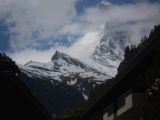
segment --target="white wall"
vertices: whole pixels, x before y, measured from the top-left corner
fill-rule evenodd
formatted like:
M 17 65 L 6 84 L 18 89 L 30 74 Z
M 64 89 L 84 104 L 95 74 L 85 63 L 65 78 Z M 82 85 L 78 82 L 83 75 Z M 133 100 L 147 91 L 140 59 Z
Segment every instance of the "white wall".
M 125 112 L 133 107 L 133 98 L 132 94 L 129 94 L 129 95 L 125 97 L 125 102 L 124 106 L 123 106 L 119 109 L 118 109 L 117 113 L 117 117 L 124 113 Z M 114 114 L 110 115 L 109 116 L 107 111 L 103 116 L 103 120 L 114 120 Z

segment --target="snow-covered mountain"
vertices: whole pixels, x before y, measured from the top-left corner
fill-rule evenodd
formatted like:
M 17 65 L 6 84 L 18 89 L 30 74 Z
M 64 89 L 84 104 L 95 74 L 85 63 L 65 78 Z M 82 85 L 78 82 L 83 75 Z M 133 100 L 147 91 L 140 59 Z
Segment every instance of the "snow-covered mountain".
M 97 63 L 95 67 L 100 70 L 105 72 L 106 73 L 107 73 L 113 77 L 117 74 L 117 69 L 120 63 L 123 60 L 124 56 L 124 51 L 126 46 L 126 42 L 128 38 L 127 33 L 126 31 L 111 31 L 107 30 L 107 31 L 101 39 L 99 44 L 96 46 L 95 50 L 92 55 L 92 59 Z M 106 29 L 108 29 L 107 27 Z
M 47 63 L 43 63 L 34 61 L 29 62 L 24 65 L 18 65 L 22 73 L 21 78 L 31 90 L 35 96 L 37 96 L 44 105 L 50 114 L 57 114 L 63 111 L 68 108 L 74 107 L 84 101 L 88 100 L 95 89 L 102 84 L 106 84 L 110 83 L 106 80 L 113 78 L 117 73 L 117 69 L 120 63 L 123 59 L 124 54 L 124 50 L 126 46 L 126 42 L 128 38 L 126 31 L 120 30 L 114 31 L 110 30 L 106 24 L 105 31 L 101 33 L 95 32 L 88 34 L 80 41 L 72 46 L 70 51 L 76 50 L 74 54 L 73 53 L 69 54 L 74 56 L 77 51 L 82 54 L 85 53 L 85 55 L 80 55 L 83 57 L 78 57 L 74 58 L 68 55 L 58 51 L 52 56 L 51 61 Z M 106 3 L 102 2 L 99 7 L 110 6 Z M 85 38 L 89 38 L 89 42 L 83 41 L 87 39 Z M 82 45 L 84 49 L 80 49 L 79 45 Z M 86 60 L 82 58 L 88 58 Z
M 106 80 L 114 77 L 117 73 L 117 69 L 120 63 L 123 59 L 127 39 L 129 39 L 127 35 L 128 35 L 126 31 L 119 30 L 115 31 L 110 31 L 109 27 L 106 26 L 104 34 L 102 35 L 97 34 L 95 39 L 90 41 L 87 46 L 85 43 L 86 49 L 80 49 L 80 53 L 87 52 L 88 57 L 87 61 L 92 61 L 90 62 L 85 62 L 85 59 L 77 59 L 70 56 L 61 52 L 57 51 L 55 53 L 52 57 L 50 62 L 46 63 L 37 62 L 31 61 L 23 65 L 18 65 L 22 73 L 21 78 L 31 90 L 35 96 L 36 95 L 49 112 L 51 114 L 57 114 L 63 111 L 68 108 L 74 107 L 84 101 L 88 100 L 95 89 L 102 84 L 111 84 Z M 78 45 L 82 44 L 84 42 L 82 39 Z M 72 47 L 76 50 L 76 44 Z M 97 41 L 100 37 L 99 44 Z M 89 47 L 90 51 L 87 51 Z
M 99 85 L 103 84 L 106 80 L 111 78 L 112 77 L 108 75 L 102 72 L 101 72 L 93 67 L 86 64 L 78 60 L 58 51 L 57 50 L 51 59 L 51 61 L 47 63 L 43 63 L 31 61 L 27 63 L 24 65 L 18 65 L 21 71 L 21 77 L 22 79 L 31 90 L 35 96 L 37 96 L 42 103 L 46 108 L 50 114 L 57 114 L 63 111 L 68 108 L 73 107 L 89 99 L 91 94 Z
M 53 79 L 59 81 L 61 81 L 62 83 L 61 77 L 68 76 L 73 76 L 78 74 L 80 78 L 81 76 L 82 78 L 89 77 L 93 77 L 92 80 L 100 81 L 104 81 L 107 79 L 111 78 L 112 77 L 108 75 L 99 71 L 91 66 L 88 65 L 82 62 L 81 62 L 77 59 L 71 57 L 65 54 L 58 51 L 56 51 L 51 60 L 51 62 L 45 63 L 43 63 L 31 61 L 27 63 L 23 66 L 24 65 L 19 65 L 20 68 L 22 72 L 26 74 L 31 77 L 37 77 L 42 78 L 40 77 Z
M 123 30 L 113 30 L 112 26 L 111 26 L 107 24 L 106 25 L 100 32 L 91 32 L 87 34 L 81 39 L 70 47 L 68 51 L 64 51 L 71 56 L 73 56 L 83 62 L 91 66 L 92 66 L 99 71 L 113 77 L 117 74 L 117 69 L 120 63 L 123 59 L 124 51 L 127 44 L 128 38 L 129 40 L 129 35 L 127 31 Z
M 21 78 L 31 90 L 35 96 L 37 96 L 42 103 L 46 108 L 50 114 L 57 114 L 63 111 L 68 108 L 74 107 L 84 101 L 88 100 L 93 92 L 102 84 L 111 84 L 106 80 L 115 76 L 117 72 L 117 68 L 119 64 L 123 59 L 123 57 L 125 46 L 125 40 L 127 39 L 127 35 L 125 31 L 118 31 L 116 32 L 106 32 L 101 39 L 99 44 L 95 48 L 89 57 L 92 62 L 89 64 L 81 61 L 66 54 L 56 51 L 52 57 L 50 62 L 46 63 L 37 62 L 31 61 L 23 65 L 18 65 L 22 73 Z

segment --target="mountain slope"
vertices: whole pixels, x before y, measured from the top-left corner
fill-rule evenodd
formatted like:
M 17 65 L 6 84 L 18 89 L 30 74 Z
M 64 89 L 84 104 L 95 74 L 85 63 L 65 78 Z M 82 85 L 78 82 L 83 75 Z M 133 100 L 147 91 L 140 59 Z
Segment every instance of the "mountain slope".
M 99 86 L 99 85 L 104 83 L 105 80 L 111 78 L 111 76 L 105 74 L 100 72 L 92 67 L 82 62 L 63 53 L 56 51 L 51 60 L 51 62 L 47 63 L 43 63 L 30 61 L 23 66 L 24 65 L 19 65 L 19 67 L 22 73 L 21 77 L 28 87 L 32 90 L 33 94 L 39 98 L 51 115 L 56 114 L 56 115 L 61 112 L 68 108 L 70 108 L 79 104 L 86 100 L 90 97 L 90 93 L 95 90 L 95 86 Z

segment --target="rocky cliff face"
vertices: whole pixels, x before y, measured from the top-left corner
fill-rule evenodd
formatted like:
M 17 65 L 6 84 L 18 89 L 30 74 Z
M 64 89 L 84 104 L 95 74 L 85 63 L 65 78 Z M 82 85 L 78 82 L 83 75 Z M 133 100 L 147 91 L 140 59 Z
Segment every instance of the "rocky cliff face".
M 124 56 L 124 50 L 126 45 L 125 45 L 128 38 L 127 36 L 127 32 L 123 31 L 117 31 L 111 32 L 107 31 L 104 35 L 100 41 L 100 43 L 95 49 L 94 53 L 92 55 L 93 60 L 97 62 L 99 68 L 104 71 L 110 75 L 114 77 L 117 73 L 117 68 L 122 60 L 123 60 Z

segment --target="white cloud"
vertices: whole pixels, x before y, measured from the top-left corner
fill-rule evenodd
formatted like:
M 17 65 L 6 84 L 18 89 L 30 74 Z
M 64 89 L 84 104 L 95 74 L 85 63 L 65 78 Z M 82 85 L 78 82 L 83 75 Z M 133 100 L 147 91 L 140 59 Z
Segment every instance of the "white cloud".
M 39 50 L 41 51 L 34 49 L 28 49 L 21 51 L 20 51 L 13 53 L 8 53 L 6 54 L 12 58 L 12 59 L 16 61 L 16 63 L 20 64 L 24 64 L 23 65 L 32 60 L 32 61 L 43 62 L 47 62 L 51 61 L 51 58 L 54 54 L 56 50 L 63 51 L 65 51 L 66 48 L 62 46 L 60 48 L 60 46 L 57 48 L 51 48 L 47 50 Z
M 41 41 L 44 41 L 44 39 L 50 38 L 56 35 L 56 31 L 66 24 L 69 24 L 72 20 L 72 19 L 76 14 L 75 6 L 76 0 L 0 0 L 0 19 L 5 19 L 5 21 L 9 28 L 10 36 L 10 41 L 11 47 L 15 50 L 21 48 L 25 48 L 29 47 L 32 48 L 41 47 Z M 48 42 L 47 39 L 46 42 Z
M 127 33 L 130 40 L 125 42 L 124 44 L 128 45 L 133 44 L 137 45 L 140 41 L 142 36 L 148 35 L 153 26 L 160 23 L 160 14 L 159 16 L 160 10 L 160 4 L 152 4 L 144 2 L 143 3 L 131 4 L 116 5 L 110 4 L 107 9 L 103 10 L 96 7 L 88 8 L 86 9 L 84 14 L 78 18 L 78 22 L 73 23 L 70 25 L 66 26 L 66 29 L 64 26 L 63 32 L 69 34 L 79 34 L 83 36 L 76 41 L 70 48 L 67 49 L 69 50 L 68 54 L 81 59 L 83 60 L 87 60 L 94 51 L 93 46 L 95 47 L 99 42 L 102 35 L 105 34 L 109 34 L 109 31 L 113 32 L 121 30 L 126 31 L 126 35 Z M 91 41 L 92 41 L 92 44 L 87 44 L 87 43 Z M 81 43 L 81 42 L 85 43 L 85 45 Z
M 33 12 L 32 17 L 31 17 L 36 24 L 34 24 L 30 21 L 26 20 L 25 15 L 22 21 L 25 19 L 25 25 L 32 23 L 33 25 L 26 26 L 22 27 L 23 24 L 21 24 L 21 20 L 16 23 L 20 23 L 20 27 L 11 27 L 10 30 L 22 32 L 22 35 L 18 35 L 19 38 L 15 41 L 13 41 L 12 45 L 18 46 L 18 42 L 23 42 L 24 46 L 28 45 L 29 46 L 36 46 L 40 45 L 38 40 L 33 39 L 29 40 L 25 38 L 30 38 L 30 34 L 35 30 L 39 30 L 41 31 L 37 38 L 42 38 L 49 37 L 53 35 L 59 36 L 63 35 L 74 36 L 81 36 L 77 40 L 77 42 L 72 45 L 68 48 L 62 48 L 61 46 L 59 50 L 78 58 L 86 62 L 93 51 L 94 51 L 93 46 L 95 47 L 99 42 L 101 37 L 105 32 L 110 31 L 125 30 L 131 39 L 125 43 L 128 44 L 137 44 L 144 35 L 148 35 L 149 31 L 154 27 L 152 26 L 160 23 L 160 4 L 153 4 L 145 2 L 141 2 L 143 3 L 117 5 L 109 4 L 108 9 L 102 10 L 97 7 L 87 8 L 84 13 L 80 16 L 74 16 L 75 14 L 74 6 L 71 3 L 72 9 L 67 8 L 65 9 L 69 11 L 64 13 L 67 15 L 62 15 L 62 17 L 57 18 L 57 23 L 52 22 L 56 18 L 52 17 L 50 18 L 45 16 L 51 16 L 51 14 L 46 15 L 34 15 L 38 12 Z M 37 52 L 33 52 L 29 50 L 21 51 L 21 53 L 12 54 L 12 58 L 20 63 L 26 63 L 29 59 L 36 60 L 40 60 L 46 62 L 50 60 L 51 56 L 53 55 L 53 51 L 59 47 L 56 48 L 54 48 L 43 51 L 33 50 Z M 33 57 L 28 57 L 28 59 L 24 59 L 24 53 L 28 51 L 28 56 L 35 56 Z M 57 29 L 57 25 L 63 27 L 58 27 L 61 29 Z M 27 12 L 26 16 L 32 12 Z M 105 29 L 106 23 L 108 23 L 107 27 Z M 37 53 L 39 57 L 35 57 Z M 72 14 L 69 14 L 70 9 Z M 60 12 L 55 11 L 55 14 Z M 67 14 L 68 15 L 72 16 L 68 18 Z M 41 0 L 35 0 L 35 2 Z M 72 21 L 73 18 L 76 21 Z M 68 24 L 65 24 L 66 20 Z M 23 27 L 20 30 L 17 29 Z M 41 11 L 39 14 L 44 12 Z M 23 59 L 23 62 L 20 60 Z M 48 10 L 48 12 L 50 11 L 52 10 Z M 70 1 L 66 0 L 64 1 Z
M 85 62 L 88 62 L 89 64 L 90 60 L 91 54 L 93 54 L 93 52 L 98 44 L 99 44 L 99 42 L 103 34 L 99 31 L 92 31 L 94 32 L 89 32 L 87 33 L 75 43 L 67 49 L 64 52 L 81 60 Z
M 114 30 L 122 29 L 133 32 L 132 36 L 134 36 L 134 34 L 137 30 L 137 33 L 136 34 L 140 33 L 141 35 L 134 39 L 133 41 L 140 38 L 141 37 L 147 33 L 142 33 L 143 30 L 148 31 L 154 26 L 152 25 L 159 24 L 160 22 L 160 14 L 159 16 L 160 10 L 160 4 L 154 4 L 143 2 L 144 3 L 130 4 L 116 5 L 110 4 L 106 10 L 99 9 L 98 7 L 87 8 L 83 14 L 77 18 L 77 21 L 65 26 L 60 30 L 60 34 L 64 34 L 79 35 L 84 36 L 86 33 L 99 30 L 107 23 L 109 24 L 110 28 L 107 29 Z

